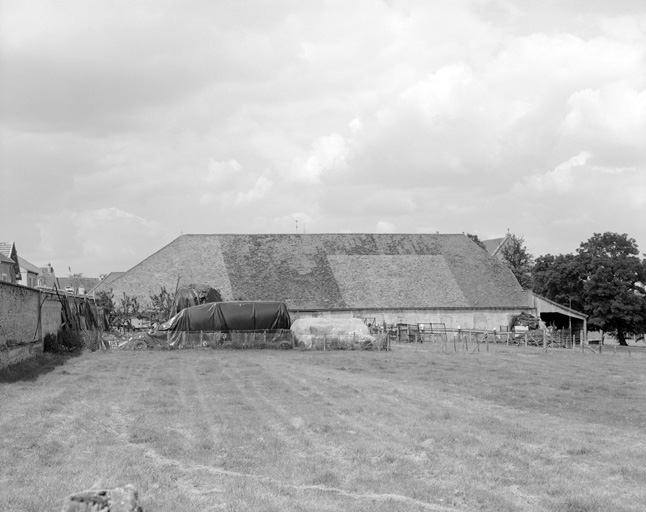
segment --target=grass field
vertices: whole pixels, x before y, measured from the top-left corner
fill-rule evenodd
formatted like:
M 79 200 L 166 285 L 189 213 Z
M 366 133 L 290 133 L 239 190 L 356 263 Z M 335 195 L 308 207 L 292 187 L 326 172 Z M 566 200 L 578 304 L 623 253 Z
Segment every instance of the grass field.
M 583 354 L 578 351 L 492 346 L 490 353 L 440 353 L 400 346 L 389 352 L 213 351 L 205 350 L 86 353 L 66 360 L 43 356 L 40 369 L 32 364 L 0 380 L 0 509 L 4 511 L 59 511 L 65 496 L 94 486 L 111 487 L 131 483 L 138 489 L 145 511 L 238 511 L 514 511 L 613 512 L 646 510 L 646 354 Z

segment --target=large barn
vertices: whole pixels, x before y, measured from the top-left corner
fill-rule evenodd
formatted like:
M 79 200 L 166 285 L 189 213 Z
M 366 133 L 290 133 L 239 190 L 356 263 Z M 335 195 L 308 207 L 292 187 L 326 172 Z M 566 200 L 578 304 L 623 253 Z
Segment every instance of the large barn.
M 536 314 L 536 307 L 530 292 L 523 291 L 510 270 L 463 234 L 187 234 L 179 237 L 104 287 L 112 289 L 117 299 L 123 295 L 134 296 L 143 304 L 163 286 L 172 291 L 178 285 L 207 284 L 219 290 L 224 300 L 265 300 L 286 302 L 293 319 L 304 315 L 373 318 L 376 323 L 443 323 L 449 328 L 499 329 L 508 325 L 512 316 L 525 312 Z

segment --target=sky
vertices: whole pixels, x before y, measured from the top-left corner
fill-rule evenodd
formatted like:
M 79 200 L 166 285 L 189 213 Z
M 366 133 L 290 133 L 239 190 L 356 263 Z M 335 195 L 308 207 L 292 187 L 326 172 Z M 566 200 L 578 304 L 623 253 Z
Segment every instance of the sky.
M 484 240 L 511 233 L 521 236 L 532 255 L 572 253 L 596 232 L 627 233 L 646 252 L 646 3 L 642 0 L 260 0 L 111 0 L 0 0 L 0 241 L 15 241 L 19 255 L 39 267 L 51 263 L 60 278 L 70 271 L 90 277 L 131 268 L 184 233 L 472 233 Z

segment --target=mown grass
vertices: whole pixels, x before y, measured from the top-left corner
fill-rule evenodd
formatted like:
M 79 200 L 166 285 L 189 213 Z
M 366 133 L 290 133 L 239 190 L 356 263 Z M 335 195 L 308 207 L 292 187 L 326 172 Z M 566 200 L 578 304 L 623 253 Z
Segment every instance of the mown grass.
M 646 357 L 606 354 L 599 356 L 572 351 L 492 346 L 490 353 L 460 354 L 407 346 L 388 352 L 167 351 L 87 353 L 46 369 L 40 376 L 0 381 L 0 461 L 0 509 L 22 511 L 59 510 L 65 495 L 94 486 L 136 485 L 146 511 L 217 510 L 349 510 L 353 511 L 430 510 L 561 511 L 565 512 L 640 511 L 646 509 Z

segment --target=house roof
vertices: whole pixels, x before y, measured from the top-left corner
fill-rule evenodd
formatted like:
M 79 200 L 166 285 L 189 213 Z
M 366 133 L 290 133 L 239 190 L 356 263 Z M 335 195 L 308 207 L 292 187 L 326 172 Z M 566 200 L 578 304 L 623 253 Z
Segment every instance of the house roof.
M 25 269 L 26 271 L 31 272 L 37 274 L 41 274 L 41 269 L 38 267 L 32 264 L 23 258 L 19 256 L 18 257 L 19 264 L 21 268 L 21 269 Z
M 50 266 L 46 267 L 40 267 L 41 272 L 39 278 L 43 278 L 43 285 L 45 288 L 49 288 L 53 289 L 56 286 L 58 286 L 56 277 L 53 268 Z
M 106 291 L 110 289 L 110 286 L 108 286 L 110 283 L 125 273 L 126 272 L 110 272 L 104 279 L 99 281 L 88 293 L 90 294 L 95 293 L 101 291 Z
M 266 300 L 286 302 L 290 309 L 431 308 L 515 307 L 521 299 L 517 295 L 522 289 L 510 271 L 462 234 L 303 234 L 215 235 L 182 235 L 110 283 L 115 295 L 125 294 L 146 300 L 163 286 L 173 291 L 177 284 L 208 284 L 219 290 L 224 300 Z
M 14 242 L 0 242 L 0 253 L 9 259 L 14 263 L 15 273 L 16 273 L 15 278 L 17 280 L 21 280 L 20 270 L 20 266 L 18 262 L 17 250 Z
M 65 289 L 67 287 L 71 287 L 76 289 L 81 288 L 85 289 L 86 293 L 93 288 L 99 283 L 99 278 L 79 277 L 58 277 L 58 285 L 61 289 Z
M 9 258 L 11 258 L 11 255 L 14 248 L 14 242 L 0 242 L 0 253 Z
M 12 265 L 16 263 L 13 260 L 6 256 L 2 253 L 0 253 L 0 262 L 12 264 Z

